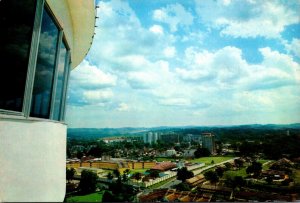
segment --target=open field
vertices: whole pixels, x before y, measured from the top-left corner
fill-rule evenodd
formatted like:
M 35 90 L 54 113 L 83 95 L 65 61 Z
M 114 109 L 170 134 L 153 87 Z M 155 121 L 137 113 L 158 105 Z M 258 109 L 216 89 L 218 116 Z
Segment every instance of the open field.
M 162 186 L 168 182 L 169 182 L 174 179 L 177 179 L 173 177 L 171 178 L 170 178 L 166 180 L 162 181 L 148 187 L 148 189 L 156 189 L 160 187 L 161 186 Z
M 257 162 L 264 164 L 269 161 L 271 160 L 259 159 L 261 160 L 257 160 Z
M 224 175 L 225 177 L 228 176 L 232 177 L 236 176 L 240 176 L 245 177 L 247 176 L 246 169 L 248 167 L 244 167 L 238 170 L 233 170 L 225 171 Z
M 275 162 L 272 160 L 259 160 L 257 161 L 263 164 L 262 166 L 262 170 L 268 170 L 269 168 L 272 164 L 273 163 Z
M 214 164 L 219 163 L 233 158 L 235 157 L 202 157 L 200 158 L 199 158 L 191 160 L 191 162 L 198 163 L 205 163 L 206 167 L 208 165 L 211 165 L 213 160 Z
M 149 169 L 130 169 L 130 174 L 133 174 L 139 172 L 139 173 L 143 173 Z
M 79 196 L 80 195 L 76 196 L 73 196 L 66 199 L 66 202 L 102 202 L 102 198 L 105 191 L 99 191 L 101 192 L 97 192 L 85 195 Z
M 246 169 L 249 165 L 249 163 L 243 165 L 245 166 L 238 170 L 233 171 L 235 170 L 230 170 L 225 172 L 224 175 L 233 176 L 240 176 L 245 177 L 247 176 Z M 266 160 L 260 159 L 262 160 L 258 160 L 256 161 L 263 164 L 263 170 L 268 170 L 271 165 L 274 161 L 270 160 Z
M 296 169 L 294 172 L 294 180 L 297 185 L 300 185 L 300 169 Z

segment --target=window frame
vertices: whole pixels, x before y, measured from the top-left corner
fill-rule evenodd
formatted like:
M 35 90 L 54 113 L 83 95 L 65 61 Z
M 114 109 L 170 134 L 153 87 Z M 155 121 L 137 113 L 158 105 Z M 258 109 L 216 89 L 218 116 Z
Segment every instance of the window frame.
M 0 116 L 2 115 L 6 115 L 19 116 L 26 117 L 28 102 L 31 103 L 26 99 L 28 99 L 28 95 L 30 88 L 30 83 L 32 72 L 32 66 L 35 65 L 34 56 L 37 51 L 35 48 L 38 44 L 39 36 L 40 34 L 42 9 L 41 9 L 44 5 L 45 0 L 35 0 L 35 12 L 33 21 L 32 34 L 29 52 L 27 68 L 27 72 L 25 82 L 24 92 L 23 97 L 22 110 L 18 111 L 3 109 L 0 108 Z
M 70 47 L 66 39 L 63 28 L 55 16 L 50 7 L 45 0 L 35 0 L 36 5 L 34 17 L 33 27 L 30 48 L 28 60 L 28 67 L 27 71 L 23 101 L 22 111 L 19 112 L 10 110 L 0 109 L 0 118 L 10 118 L 14 119 L 17 118 L 21 119 L 40 120 L 58 122 L 64 122 L 65 118 L 66 100 L 67 93 L 68 83 L 71 67 L 71 52 Z M 35 74 L 36 70 L 38 52 L 40 36 L 44 10 L 48 10 L 47 11 L 57 28 L 59 32 L 58 38 L 58 42 L 56 46 L 56 51 L 54 73 L 54 77 L 52 87 L 50 106 L 50 111 L 49 118 L 30 117 L 30 115 Z M 64 43 L 66 50 L 66 60 L 63 86 L 60 110 L 60 115 L 58 120 L 53 120 L 53 114 L 57 81 L 58 73 L 58 65 L 60 50 L 61 43 Z
M 52 120 L 56 120 L 52 117 L 54 117 L 54 111 L 56 95 L 56 90 L 58 78 L 58 71 L 59 73 L 58 66 L 60 54 L 60 50 L 61 44 L 65 44 L 64 45 L 66 49 L 66 54 L 64 68 L 64 73 L 63 77 L 64 79 L 62 87 L 62 94 L 60 107 L 60 111 L 58 121 L 64 121 L 65 105 L 65 99 L 67 91 L 67 85 L 69 77 L 68 78 L 70 71 L 70 49 L 66 39 L 63 33 L 63 30 L 60 30 L 59 37 L 57 52 L 55 65 L 55 69 L 53 85 L 52 97 L 50 109 L 50 119 Z

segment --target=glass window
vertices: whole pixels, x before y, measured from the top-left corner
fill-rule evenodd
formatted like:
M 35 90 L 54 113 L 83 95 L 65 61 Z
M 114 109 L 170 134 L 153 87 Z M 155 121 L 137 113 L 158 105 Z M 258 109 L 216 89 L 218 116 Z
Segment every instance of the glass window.
M 55 97 L 53 113 L 53 119 L 56 120 L 60 120 L 60 118 L 62 111 L 62 106 L 63 92 L 65 80 L 65 73 L 67 70 L 68 63 L 67 58 L 68 58 L 67 51 L 66 47 L 64 43 L 61 43 L 59 56 L 58 67 L 57 72 L 58 70 L 57 79 L 56 90 Z
M 24 94 L 27 74 L 28 64 L 32 34 L 35 12 L 35 0 L 0 0 L 0 25 L 1 29 L 0 34 L 0 65 L 1 69 L 0 80 L 0 109 L 16 111 L 22 112 Z
M 59 31 L 53 20 L 46 9 L 44 9 L 42 22 L 38 52 L 36 67 L 31 105 L 31 111 L 30 116 L 44 118 L 49 118 L 50 113 L 51 99 L 52 90 L 54 77 L 55 64 Z

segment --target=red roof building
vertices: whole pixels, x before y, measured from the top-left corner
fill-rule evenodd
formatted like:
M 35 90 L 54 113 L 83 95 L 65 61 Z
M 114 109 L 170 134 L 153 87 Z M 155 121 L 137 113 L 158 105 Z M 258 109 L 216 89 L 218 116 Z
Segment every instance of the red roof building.
M 176 167 L 176 164 L 171 162 L 161 162 L 163 163 L 159 163 L 150 169 L 154 170 L 165 171 Z

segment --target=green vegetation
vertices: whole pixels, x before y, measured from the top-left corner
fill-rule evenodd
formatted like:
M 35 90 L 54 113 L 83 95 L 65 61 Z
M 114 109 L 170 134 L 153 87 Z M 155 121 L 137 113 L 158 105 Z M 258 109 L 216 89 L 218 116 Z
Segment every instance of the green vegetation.
M 168 182 L 169 182 L 173 179 L 175 178 L 173 177 L 171 178 L 170 178 L 155 184 L 148 187 L 150 189 L 156 189 L 160 187 Z
M 263 170 L 268 170 L 272 164 L 273 163 L 275 162 L 272 160 L 259 160 L 257 161 L 263 164 L 263 166 L 262 164 Z
M 177 174 L 177 180 L 182 180 L 180 181 L 185 182 L 187 178 L 188 179 L 194 177 L 194 176 L 193 172 L 189 171 L 188 171 L 187 167 L 183 167 L 183 168 L 178 169 Z
M 195 157 L 198 158 L 202 157 L 206 157 L 212 154 L 210 152 L 207 148 L 204 148 L 198 147 L 196 151 L 194 153 Z
M 211 184 L 215 184 L 219 181 L 219 177 L 215 171 L 208 171 L 204 173 L 205 179 L 210 181 Z
M 262 164 L 266 163 L 267 162 L 271 160 L 259 159 L 261 160 L 258 160 L 256 161 Z
M 139 171 L 139 173 L 143 173 L 147 171 L 149 169 L 130 169 L 130 174 L 138 173 Z
M 81 179 L 79 185 L 79 189 L 82 193 L 86 194 L 90 193 L 95 192 L 95 191 L 97 187 L 97 181 L 98 177 L 96 173 L 87 170 L 83 170 L 81 174 Z
M 260 174 L 262 170 L 262 164 L 259 162 L 255 162 L 257 161 L 253 162 L 252 161 L 251 165 L 246 168 L 246 173 L 249 174 L 253 174 L 254 177 L 258 177 Z
M 244 167 L 238 170 L 230 170 L 225 172 L 224 175 L 226 177 L 232 177 L 237 176 L 246 177 L 247 175 L 246 171 L 246 167 Z
M 294 180 L 297 185 L 300 185 L 300 169 L 298 169 L 294 171 Z
M 240 176 L 245 178 L 246 177 L 249 175 L 246 173 L 247 164 L 246 166 L 239 168 L 241 169 L 235 170 L 229 170 L 224 173 L 225 176 L 228 177 Z M 263 166 L 263 170 L 265 170 L 269 169 L 269 168 L 274 161 L 270 160 L 266 160 L 260 159 L 262 160 L 257 160 L 257 162 L 262 164 Z
M 102 198 L 105 191 L 99 191 L 101 192 L 90 193 L 92 194 L 83 195 L 73 196 L 66 199 L 66 202 L 102 202 Z
M 210 165 L 212 164 L 212 160 L 215 164 L 222 162 L 233 158 L 234 157 L 201 157 L 203 158 L 199 158 L 191 160 L 191 162 L 198 163 L 205 163 L 205 165 Z
M 68 182 L 69 183 L 72 179 L 73 181 L 74 176 L 76 172 L 77 171 L 73 168 L 68 169 L 70 168 L 66 168 L 66 178 Z
M 108 191 L 105 192 L 102 199 L 105 202 L 132 202 L 135 194 L 133 186 L 129 185 L 127 185 L 123 182 L 123 178 L 119 177 L 118 177 L 117 181 L 110 184 L 109 185 Z

